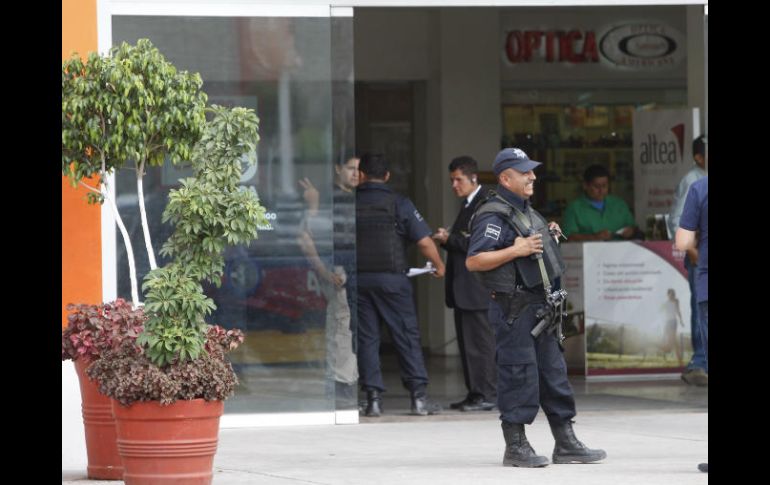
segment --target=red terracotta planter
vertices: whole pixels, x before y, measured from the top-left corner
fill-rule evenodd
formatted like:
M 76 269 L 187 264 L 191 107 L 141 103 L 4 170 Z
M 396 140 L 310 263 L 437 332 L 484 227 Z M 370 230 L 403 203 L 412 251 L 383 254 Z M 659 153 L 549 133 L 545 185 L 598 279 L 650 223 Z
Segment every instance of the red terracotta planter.
M 88 462 L 87 473 L 89 479 L 118 480 L 123 478 L 123 467 L 117 447 L 115 422 L 112 411 L 112 399 L 101 394 L 96 383 L 90 380 L 85 371 L 91 361 L 80 358 L 74 361 L 80 385 L 82 404 L 82 411 L 85 433 Z
M 113 411 L 116 421 L 118 449 L 125 468 L 123 479 L 126 485 L 209 485 L 212 481 L 213 460 L 218 441 L 219 419 L 223 413 L 224 401 L 208 401 L 197 399 L 185 401 L 181 400 L 167 406 L 161 406 L 158 401 L 137 402 L 126 408 L 113 400 Z

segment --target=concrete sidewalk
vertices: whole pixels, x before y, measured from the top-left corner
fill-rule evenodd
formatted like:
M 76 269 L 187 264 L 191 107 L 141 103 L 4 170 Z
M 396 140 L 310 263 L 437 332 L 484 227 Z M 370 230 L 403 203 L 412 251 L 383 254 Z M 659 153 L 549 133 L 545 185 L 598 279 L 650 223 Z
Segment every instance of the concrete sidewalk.
M 708 414 L 699 410 L 665 410 L 579 412 L 574 427 L 578 438 L 590 447 L 606 449 L 609 458 L 597 464 L 579 465 L 551 465 L 538 469 L 501 467 L 504 444 L 497 412 L 462 415 L 441 415 L 425 417 L 400 416 L 396 422 L 379 422 L 371 418 L 358 425 L 301 426 L 221 430 L 214 465 L 214 485 L 269 484 L 283 485 L 300 484 L 495 484 L 512 482 L 534 484 L 606 485 L 708 484 L 708 475 L 697 470 L 697 463 L 708 461 Z M 528 437 L 537 453 L 550 457 L 554 443 L 542 410 L 533 425 L 526 428 Z M 62 471 L 62 484 L 122 484 L 122 481 L 94 481 L 85 479 L 85 470 Z

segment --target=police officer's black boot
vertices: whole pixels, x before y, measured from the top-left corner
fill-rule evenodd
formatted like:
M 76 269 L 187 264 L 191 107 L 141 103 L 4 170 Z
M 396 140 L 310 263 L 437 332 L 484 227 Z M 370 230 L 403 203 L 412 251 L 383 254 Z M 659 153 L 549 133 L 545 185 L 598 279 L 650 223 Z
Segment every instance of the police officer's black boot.
M 524 429 L 524 424 L 514 423 L 509 423 L 502 420 L 501 425 L 506 445 L 503 461 L 503 466 L 530 467 L 543 467 L 549 464 L 548 457 L 537 455 L 531 446 L 526 437 Z
M 367 399 L 367 403 L 365 411 L 365 416 L 370 417 L 380 417 L 382 412 L 381 403 L 381 399 L 379 391 L 375 389 L 371 389 L 366 391 Z
M 558 424 L 551 424 L 551 430 L 555 440 L 555 445 L 552 458 L 554 464 L 585 463 L 589 463 L 601 460 L 606 458 L 606 451 L 599 449 L 589 449 L 581 442 L 576 437 L 573 429 L 571 419 Z
M 422 390 L 411 392 L 411 413 L 409 414 L 422 416 L 438 414 L 442 411 L 442 407 L 439 404 L 431 402 L 428 398 L 426 392 Z

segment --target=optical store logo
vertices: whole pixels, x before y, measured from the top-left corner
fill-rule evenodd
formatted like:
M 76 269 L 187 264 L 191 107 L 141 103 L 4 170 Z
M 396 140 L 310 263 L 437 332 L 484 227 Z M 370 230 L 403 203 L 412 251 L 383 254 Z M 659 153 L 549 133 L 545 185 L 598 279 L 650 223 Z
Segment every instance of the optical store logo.
M 663 24 L 655 23 L 633 23 L 612 28 L 602 36 L 599 45 L 602 59 L 617 68 L 633 70 L 660 70 L 674 67 L 678 65 L 684 60 L 686 48 L 684 36 L 677 30 Z

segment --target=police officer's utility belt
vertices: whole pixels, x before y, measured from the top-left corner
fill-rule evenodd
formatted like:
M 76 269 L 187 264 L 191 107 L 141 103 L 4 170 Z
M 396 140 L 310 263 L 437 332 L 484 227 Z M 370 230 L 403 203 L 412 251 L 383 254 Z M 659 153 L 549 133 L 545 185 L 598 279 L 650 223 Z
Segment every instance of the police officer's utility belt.
M 517 287 L 513 293 L 509 293 L 496 291 L 492 291 L 491 296 L 500 306 L 504 314 L 506 322 L 510 325 L 528 305 L 539 303 L 545 303 L 546 299 L 544 293 L 540 291 L 533 292 Z

